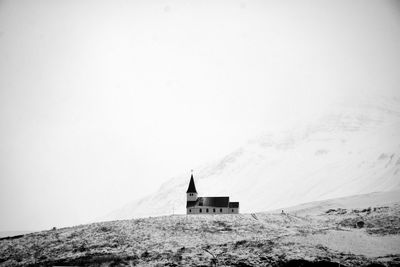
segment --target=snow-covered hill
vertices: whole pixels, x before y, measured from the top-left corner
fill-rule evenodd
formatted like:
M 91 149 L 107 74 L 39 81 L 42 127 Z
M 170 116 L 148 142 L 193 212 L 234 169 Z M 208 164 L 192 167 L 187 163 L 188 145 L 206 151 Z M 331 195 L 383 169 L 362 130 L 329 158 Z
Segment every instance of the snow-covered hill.
M 217 162 L 195 169 L 194 176 L 199 196 L 230 196 L 232 201 L 240 201 L 241 212 L 257 212 L 297 205 L 301 203 L 368 193 L 395 190 L 400 188 L 400 99 L 394 97 L 388 98 L 383 97 L 375 98 L 370 97 L 356 101 L 343 102 L 316 118 L 313 122 L 297 126 L 284 132 L 267 133 L 255 138 Z M 189 173 L 172 179 L 161 186 L 157 192 L 136 202 L 130 203 L 124 207 L 108 215 L 106 219 L 120 219 L 144 216 L 151 216 L 185 212 L 185 194 L 189 179 Z
M 0 266 L 216 266 L 239 267 L 274 266 L 278 267 L 299 266 L 400 266 L 400 207 L 397 203 L 387 206 L 372 206 L 371 209 L 357 210 L 324 211 L 317 215 L 300 216 L 290 213 L 270 213 L 215 215 L 185 215 L 163 216 L 139 219 L 101 222 L 38 232 L 10 238 L 0 238 Z M 377 201 L 386 194 L 370 196 Z M 314 208 L 311 202 L 308 207 Z
M 377 192 L 371 193 L 331 199 L 320 201 L 316 201 L 302 204 L 273 211 L 270 213 L 280 213 L 282 209 L 284 213 L 291 214 L 298 216 L 319 215 L 325 213 L 329 210 L 349 210 L 347 211 L 356 210 L 364 210 L 373 207 L 375 208 L 384 207 L 400 206 L 400 190 L 392 190 L 394 191 L 382 192 Z

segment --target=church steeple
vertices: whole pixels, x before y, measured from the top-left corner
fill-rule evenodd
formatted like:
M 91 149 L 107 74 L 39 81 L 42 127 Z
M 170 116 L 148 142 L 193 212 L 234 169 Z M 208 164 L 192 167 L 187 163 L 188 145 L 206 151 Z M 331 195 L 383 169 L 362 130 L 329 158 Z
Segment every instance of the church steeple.
M 191 175 L 191 176 L 188 188 L 186 193 L 194 193 L 198 194 L 197 193 L 194 181 L 193 174 L 193 169 Z
M 197 192 L 194 181 L 193 174 L 193 169 L 191 175 L 191 176 L 188 188 L 186 193 L 188 202 L 197 201 Z

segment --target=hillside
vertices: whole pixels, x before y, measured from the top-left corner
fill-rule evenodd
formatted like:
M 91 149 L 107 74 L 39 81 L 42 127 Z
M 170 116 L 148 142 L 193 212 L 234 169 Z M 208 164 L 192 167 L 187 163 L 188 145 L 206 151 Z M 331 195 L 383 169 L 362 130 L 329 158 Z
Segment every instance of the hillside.
M 195 181 L 200 196 L 230 196 L 232 201 L 240 201 L 241 212 L 256 212 L 276 209 L 308 202 L 374 192 L 400 189 L 400 100 L 396 98 L 366 97 L 361 99 L 340 103 L 314 119 L 311 123 L 296 126 L 289 131 L 264 134 L 248 142 L 219 161 L 199 167 L 195 169 Z M 185 193 L 189 179 L 189 173 L 172 179 L 161 186 L 158 191 L 138 201 L 133 202 L 107 215 L 104 219 L 127 219 L 135 217 L 165 215 L 185 212 Z
M 344 200 L 332 200 L 323 202 L 331 209 L 308 214 L 303 210 L 302 216 L 295 215 L 299 209 L 292 208 L 290 213 L 267 213 L 228 215 L 184 215 L 166 216 L 141 219 L 104 222 L 27 234 L 21 237 L 9 239 L 0 239 L 0 266 L 67 265 L 96 266 L 237 266 L 339 266 L 398 266 L 400 262 L 400 203 L 399 199 L 393 201 L 393 193 L 369 195 L 369 202 L 375 201 L 376 205 L 354 209 L 336 208 L 333 203 Z M 358 201 L 364 197 L 357 196 L 345 200 L 349 204 Z M 306 206 L 311 209 L 321 207 L 321 203 L 310 203 Z
M 317 201 L 284 208 L 284 211 L 293 214 L 300 216 L 307 215 L 316 215 L 328 210 L 333 209 L 342 209 L 353 210 L 357 209 L 361 210 L 367 207 L 380 206 L 392 206 L 400 203 L 400 190 L 393 190 L 395 191 L 383 192 L 377 192 L 366 194 L 357 195 L 340 198 L 331 199 L 322 201 Z M 282 210 L 277 210 L 273 212 L 278 212 Z

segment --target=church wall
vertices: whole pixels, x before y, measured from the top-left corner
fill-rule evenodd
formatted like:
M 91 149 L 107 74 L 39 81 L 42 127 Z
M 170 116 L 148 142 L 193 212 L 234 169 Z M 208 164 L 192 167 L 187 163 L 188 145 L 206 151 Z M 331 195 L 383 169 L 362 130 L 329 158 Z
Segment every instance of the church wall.
M 229 208 L 228 210 L 229 214 L 238 214 L 239 212 L 239 208 Z
M 238 208 L 236 212 L 229 212 L 233 209 L 226 208 L 222 208 L 206 206 L 201 206 L 203 207 L 195 207 L 187 208 L 187 213 L 188 215 L 193 214 L 206 214 L 210 215 L 221 214 L 231 214 L 238 213 Z M 203 212 L 200 212 L 200 208 L 201 210 Z M 207 211 L 208 208 L 208 213 Z M 215 213 L 214 211 L 215 208 Z

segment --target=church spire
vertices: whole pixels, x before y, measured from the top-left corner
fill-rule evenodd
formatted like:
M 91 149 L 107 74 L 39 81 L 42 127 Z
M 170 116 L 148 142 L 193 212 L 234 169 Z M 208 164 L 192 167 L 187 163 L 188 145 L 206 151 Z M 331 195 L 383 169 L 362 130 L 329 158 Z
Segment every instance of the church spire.
M 193 169 L 191 172 L 191 176 L 189 185 L 186 193 L 197 193 L 193 177 Z

